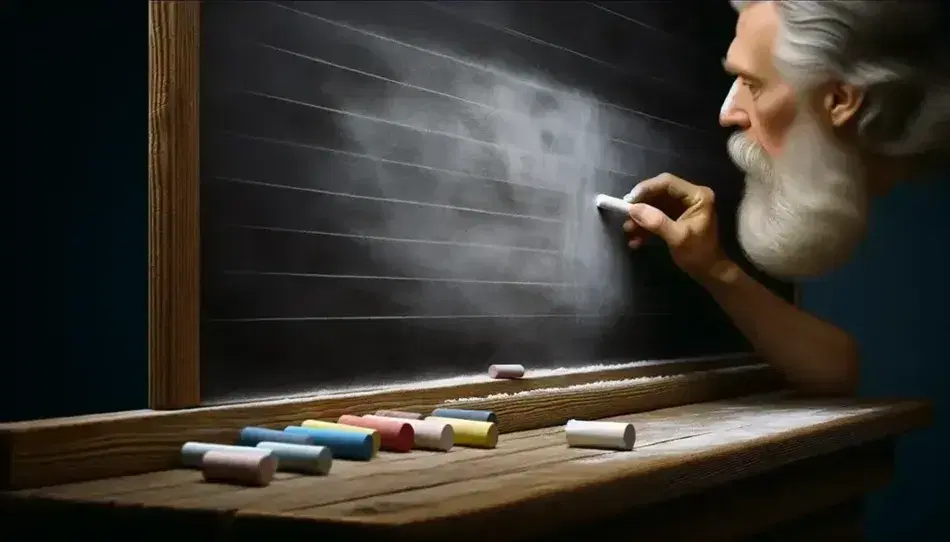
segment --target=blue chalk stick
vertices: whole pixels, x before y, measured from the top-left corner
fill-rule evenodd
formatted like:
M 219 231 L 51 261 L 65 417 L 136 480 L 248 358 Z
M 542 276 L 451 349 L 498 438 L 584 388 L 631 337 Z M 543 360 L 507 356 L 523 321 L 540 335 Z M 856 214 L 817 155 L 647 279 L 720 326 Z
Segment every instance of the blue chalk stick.
M 356 460 L 370 460 L 373 456 L 374 450 L 372 434 L 367 433 L 330 429 L 293 426 L 287 426 L 284 431 L 290 434 L 307 436 L 312 439 L 311 444 L 322 446 L 329 448 L 334 458 Z
M 468 410 L 444 408 L 436 408 L 430 416 L 439 417 L 461 419 L 484 422 L 488 422 L 495 423 L 497 420 L 496 415 L 490 411 Z
M 305 445 L 315 445 L 314 440 L 306 435 L 289 433 L 281 431 L 258 427 L 245 427 L 241 432 L 239 438 L 239 443 L 244 446 L 255 446 L 261 442 L 281 442 Z

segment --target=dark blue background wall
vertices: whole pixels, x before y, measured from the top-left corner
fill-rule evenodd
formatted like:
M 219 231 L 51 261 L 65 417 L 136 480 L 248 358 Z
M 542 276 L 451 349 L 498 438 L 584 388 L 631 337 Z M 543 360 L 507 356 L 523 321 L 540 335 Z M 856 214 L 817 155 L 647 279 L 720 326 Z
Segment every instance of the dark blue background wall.
M 146 407 L 147 359 L 147 211 L 146 122 L 147 70 L 146 4 L 130 2 L 63 4 L 52 11 L 45 3 L 7 2 L 3 8 L 4 37 L 31 44 L 13 54 L 12 81 L 5 86 L 15 94 L 5 114 L 13 117 L 13 177 L 7 179 L 3 219 L 12 235 L 5 257 L 13 277 L 7 284 L 7 319 L 13 323 L 3 360 L 13 374 L 0 384 L 0 419 L 10 420 L 140 408 Z M 871 395 L 928 397 L 937 403 L 936 426 L 907 437 L 901 442 L 897 478 L 890 488 L 872 501 L 872 540 L 930 540 L 927 532 L 938 532 L 938 510 L 949 481 L 942 458 L 947 452 L 950 364 L 945 347 L 950 286 L 949 225 L 943 204 L 950 199 L 950 182 L 945 177 L 902 186 L 876 205 L 872 233 L 851 265 L 830 277 L 804 285 L 803 303 L 809 309 L 848 329 L 861 340 L 864 350 L 864 392 Z
M 15 175 L 4 178 L 3 215 L 13 239 L 4 252 L 5 268 L 14 275 L 5 285 L 5 318 L 12 323 L 3 363 L 14 370 L 11 378 L 0 381 L 0 420 L 25 419 L 147 407 L 147 92 L 147 3 L 114 1 L 52 4 L 16 0 L 2 5 L 3 37 L 16 41 L 3 49 L 10 64 L 4 69 L 6 142 Z
M 821 280 L 805 284 L 802 290 L 802 305 L 808 310 L 848 330 L 860 340 L 863 361 L 862 394 L 878 397 L 923 397 L 933 401 L 936 409 L 935 423 L 931 428 L 904 437 L 899 445 L 897 473 L 893 484 L 871 500 L 871 532 L 875 541 L 933 540 L 929 533 L 942 531 L 943 519 L 938 510 L 946 510 L 945 493 L 950 481 L 945 463 L 950 433 L 950 362 L 946 346 L 950 328 L 947 311 L 950 304 L 950 223 L 946 218 L 945 202 L 950 201 L 950 175 L 941 175 L 928 180 L 903 184 L 874 205 L 871 232 L 848 267 Z

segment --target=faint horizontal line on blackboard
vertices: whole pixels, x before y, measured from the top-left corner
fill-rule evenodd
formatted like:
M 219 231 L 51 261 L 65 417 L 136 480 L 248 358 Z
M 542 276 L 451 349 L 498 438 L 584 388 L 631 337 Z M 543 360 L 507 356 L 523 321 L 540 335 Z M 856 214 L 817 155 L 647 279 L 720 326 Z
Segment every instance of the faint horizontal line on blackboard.
M 537 154 L 519 147 L 509 146 L 467 137 L 457 134 L 419 127 L 354 112 L 337 109 L 293 99 L 245 89 L 234 91 L 257 97 L 275 100 L 340 115 L 348 116 L 374 122 L 395 126 L 417 132 L 430 134 L 468 142 L 497 149 L 545 159 L 561 160 L 619 176 L 635 178 L 639 176 L 634 174 L 606 168 L 599 167 L 591 163 L 580 161 L 564 155 L 552 154 Z M 663 154 L 672 154 L 660 150 L 641 147 L 642 150 Z
M 304 192 L 336 197 L 341 197 L 397 204 L 401 204 L 444 209 L 462 212 L 466 212 L 520 219 L 531 220 L 556 224 L 565 223 L 560 219 L 548 218 L 510 213 L 506 213 L 480 209 L 406 200 L 350 194 L 319 189 L 299 187 L 237 178 L 214 176 L 213 179 L 231 183 L 257 186 L 285 190 Z
M 496 75 L 504 76 L 536 89 L 564 95 L 568 95 L 568 93 L 515 77 L 507 73 L 453 56 L 431 50 L 355 27 L 283 5 L 271 3 L 275 6 L 331 25 L 395 44 L 414 50 L 456 62 L 462 65 Z M 591 96 L 587 98 L 591 99 L 596 104 L 613 108 L 645 118 L 703 133 L 715 133 L 710 130 L 682 123 L 647 113 L 643 111 L 597 99 Z M 612 138 L 610 140 L 623 144 L 640 147 L 638 144 Z M 462 99 L 454 96 L 446 95 L 453 98 Z M 305 58 L 310 58 L 305 55 L 299 55 Z
M 345 321 L 362 322 L 385 321 L 421 320 L 448 320 L 471 319 L 511 319 L 552 318 L 572 319 L 577 318 L 602 318 L 606 316 L 601 314 L 512 314 L 506 315 L 484 314 L 470 315 L 394 315 L 372 316 L 327 316 L 305 317 L 270 317 L 248 318 L 207 318 L 207 322 L 217 323 L 302 322 Z M 673 313 L 639 313 L 629 316 L 642 317 L 658 317 L 673 316 Z
M 530 121 L 530 117 L 518 112 L 473 101 L 455 95 L 400 81 L 339 64 L 321 58 L 308 55 L 261 42 L 255 42 L 254 45 L 292 56 L 332 67 L 407 88 L 457 101 L 486 110 L 486 115 L 494 114 L 500 111 L 513 116 L 525 117 Z M 604 104 L 609 106 L 653 120 L 689 129 L 694 132 L 712 134 L 716 132 L 688 125 L 614 104 Z M 615 138 L 606 138 L 611 141 L 645 150 L 652 150 L 638 144 Z M 600 134 L 583 130 L 571 131 L 577 134 L 587 134 L 599 137 L 604 137 Z M 676 156 L 676 154 L 664 152 L 669 155 Z
M 585 1 L 584 3 L 628 22 L 630 22 L 636 25 L 658 33 L 670 38 L 674 38 L 677 37 L 665 31 L 631 17 L 624 15 L 601 6 L 595 2 Z
M 497 31 L 503 32 L 521 39 L 540 45 L 558 50 L 607 68 L 616 72 L 652 81 L 671 88 L 680 88 L 674 82 L 644 73 L 633 72 L 617 65 L 560 45 L 555 44 L 508 27 L 466 17 L 466 20 Z M 455 12 L 450 8 L 439 5 L 439 2 L 423 2 L 426 6 L 456 17 L 461 17 L 460 13 Z
M 512 185 L 532 189 L 540 190 L 562 194 L 568 194 L 567 190 L 562 190 L 523 183 L 505 179 L 501 179 L 458 171 L 383 158 L 370 155 L 287 140 L 277 139 L 241 133 L 228 130 L 222 130 L 219 132 L 235 137 L 277 145 L 282 145 L 322 152 L 337 154 L 350 157 L 415 168 L 458 177 L 465 177 Z
M 383 242 L 425 244 L 467 248 L 473 248 L 504 251 L 530 252 L 555 255 L 560 254 L 560 250 L 485 244 L 477 243 L 421 239 L 415 238 L 401 238 L 320 231 L 242 224 L 226 224 L 219 226 L 224 228 L 245 229 L 260 231 L 266 231 L 307 235 L 324 236 Z
M 417 277 L 355 275 L 294 272 L 286 272 L 235 270 L 224 270 L 219 273 L 233 275 L 272 276 L 278 276 L 323 279 L 358 280 L 398 281 L 423 282 L 461 283 L 468 284 L 503 285 L 537 287 L 560 288 L 583 288 L 575 284 L 563 282 L 556 283 L 523 281 L 510 281 L 475 279 L 455 278 Z

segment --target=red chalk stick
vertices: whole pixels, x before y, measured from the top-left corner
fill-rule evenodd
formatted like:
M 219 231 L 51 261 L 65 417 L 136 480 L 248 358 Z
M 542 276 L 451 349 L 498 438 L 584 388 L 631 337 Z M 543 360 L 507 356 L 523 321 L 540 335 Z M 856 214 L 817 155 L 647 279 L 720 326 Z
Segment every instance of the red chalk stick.
M 411 425 L 399 419 L 371 419 L 350 415 L 343 415 L 336 421 L 340 424 L 374 429 L 379 432 L 381 439 L 381 448 L 388 451 L 399 452 L 407 452 L 412 449 L 414 440 L 414 431 Z

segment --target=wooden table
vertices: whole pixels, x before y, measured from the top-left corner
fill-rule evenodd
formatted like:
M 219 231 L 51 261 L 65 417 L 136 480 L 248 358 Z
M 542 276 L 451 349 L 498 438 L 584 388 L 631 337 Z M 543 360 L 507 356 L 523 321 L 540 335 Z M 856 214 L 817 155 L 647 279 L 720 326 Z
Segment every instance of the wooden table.
M 202 482 L 199 471 L 175 470 L 6 493 L 3 502 L 15 527 L 32 538 L 61 533 L 107 540 L 143 536 L 199 536 L 207 540 L 270 540 L 273 535 L 301 535 L 317 540 L 492 540 L 576 540 L 593 535 L 614 540 L 661 541 L 739 540 L 767 533 L 781 533 L 783 540 L 860 540 L 861 497 L 886 483 L 893 465 L 893 437 L 928 423 L 929 406 L 914 402 L 859 403 L 833 400 L 793 399 L 774 394 L 684 406 L 612 418 L 634 422 L 638 440 L 634 452 L 617 452 L 567 448 L 561 426 L 503 435 L 496 450 L 456 448 L 447 453 L 417 452 L 406 454 L 383 453 L 371 462 L 336 461 L 329 476 L 319 477 L 280 474 L 268 488 L 243 488 Z

